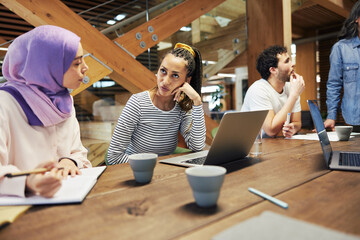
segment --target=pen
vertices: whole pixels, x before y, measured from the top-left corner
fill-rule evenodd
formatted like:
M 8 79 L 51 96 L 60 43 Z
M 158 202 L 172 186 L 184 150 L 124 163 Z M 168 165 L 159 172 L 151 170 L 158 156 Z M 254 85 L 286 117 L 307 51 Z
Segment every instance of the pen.
M 277 205 L 286 209 L 288 208 L 288 204 L 282 201 L 268 195 L 253 188 L 249 187 L 248 190 L 253 193 Z
M 5 177 L 9 177 L 9 178 L 21 176 L 27 176 L 31 174 L 45 173 L 46 172 L 51 170 L 52 169 L 42 168 L 38 168 L 36 169 L 25 171 L 17 172 L 13 173 L 9 173 L 5 174 Z M 63 170 L 63 168 L 58 168 L 58 170 Z
M 291 113 L 288 113 L 287 116 L 286 124 L 289 124 L 290 123 L 290 119 Z

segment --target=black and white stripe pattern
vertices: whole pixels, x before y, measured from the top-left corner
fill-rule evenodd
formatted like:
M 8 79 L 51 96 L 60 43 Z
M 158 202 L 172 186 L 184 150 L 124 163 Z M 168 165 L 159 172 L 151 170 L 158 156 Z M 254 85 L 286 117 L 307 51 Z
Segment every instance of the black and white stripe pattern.
M 194 151 L 198 151 L 202 150 L 205 144 L 205 135 L 206 133 L 204 115 L 202 105 L 198 106 L 193 106 L 193 109 L 186 114 L 177 103 L 171 111 L 163 111 L 154 106 L 152 102 L 148 90 L 140 93 L 132 95 L 119 118 L 118 122 L 113 134 L 109 148 L 107 158 L 107 163 L 112 164 L 126 163 L 128 160 L 128 155 L 136 153 L 156 153 L 160 156 L 171 154 L 176 148 L 178 141 L 178 129 L 183 136 L 188 148 Z

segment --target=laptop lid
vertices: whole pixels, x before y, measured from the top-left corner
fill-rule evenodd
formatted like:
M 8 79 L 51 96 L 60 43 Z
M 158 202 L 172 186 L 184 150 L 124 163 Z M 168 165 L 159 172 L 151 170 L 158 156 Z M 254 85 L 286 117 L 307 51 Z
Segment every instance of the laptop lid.
M 267 114 L 268 110 L 262 111 L 240 112 L 228 112 L 223 116 L 216 135 L 213 141 L 205 162 L 204 165 L 217 165 L 244 158 L 248 155 L 256 137 L 260 130 Z
M 319 138 L 323 153 L 327 166 L 329 166 L 331 161 L 332 154 L 332 150 L 328 136 L 321 115 L 320 111 L 318 107 L 317 102 L 316 100 L 307 100 L 310 110 L 311 115 Z
M 173 157 L 161 160 L 158 162 L 182 166 L 195 166 L 187 161 L 197 158 L 206 156 L 205 165 L 219 165 L 236 160 L 241 159 L 248 155 L 256 137 L 259 132 L 267 114 L 268 110 L 263 111 L 243 112 L 229 112 L 225 113 L 221 121 L 216 135 L 208 151 L 202 151 L 180 156 Z

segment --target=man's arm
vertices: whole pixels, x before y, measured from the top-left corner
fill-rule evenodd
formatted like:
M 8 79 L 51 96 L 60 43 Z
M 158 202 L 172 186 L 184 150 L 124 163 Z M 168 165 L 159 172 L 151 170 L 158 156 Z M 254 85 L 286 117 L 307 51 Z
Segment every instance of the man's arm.
M 282 129 L 287 117 L 287 113 L 291 113 L 293 109 L 298 98 L 302 92 L 305 86 L 304 80 L 301 75 L 296 74 L 296 80 L 291 75 L 290 82 L 291 83 L 290 90 L 290 94 L 288 99 L 285 104 L 278 113 L 275 114 L 273 110 L 270 110 L 267 116 L 263 125 L 263 129 L 268 136 L 276 136 Z M 291 122 L 296 122 L 296 128 L 298 128 L 296 132 L 301 129 L 301 112 L 292 114 Z

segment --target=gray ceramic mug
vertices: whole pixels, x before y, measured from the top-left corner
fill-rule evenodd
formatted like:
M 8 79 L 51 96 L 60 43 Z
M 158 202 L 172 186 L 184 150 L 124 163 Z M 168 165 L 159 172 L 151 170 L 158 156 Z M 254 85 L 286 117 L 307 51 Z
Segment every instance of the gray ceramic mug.
M 135 154 L 129 155 L 129 163 L 133 171 L 134 179 L 135 177 L 136 182 L 143 183 L 147 183 L 151 181 L 153 175 L 153 171 L 155 167 L 157 160 L 158 155 L 153 153 L 138 153 L 140 154 Z
M 219 166 L 212 166 L 208 165 L 208 166 L 191 167 L 185 170 L 187 177 L 189 183 L 192 189 L 193 195 L 195 199 L 197 205 L 201 207 L 211 207 L 216 205 L 219 197 L 221 187 L 223 183 L 226 172 L 226 168 Z

